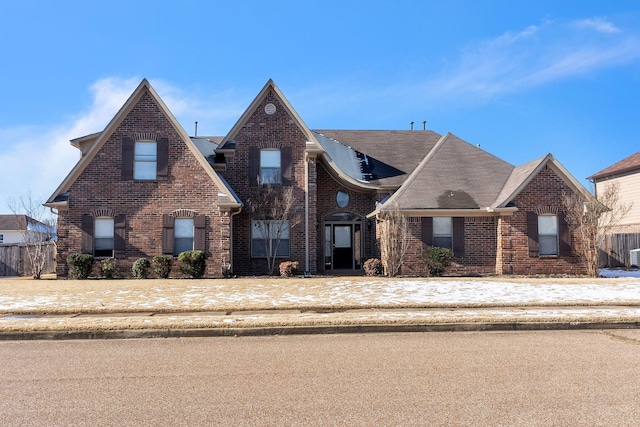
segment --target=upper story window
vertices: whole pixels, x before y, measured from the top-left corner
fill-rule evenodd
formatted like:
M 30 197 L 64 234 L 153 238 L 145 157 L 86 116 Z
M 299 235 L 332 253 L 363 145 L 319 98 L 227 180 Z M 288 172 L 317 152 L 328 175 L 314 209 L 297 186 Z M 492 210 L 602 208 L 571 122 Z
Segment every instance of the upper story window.
M 134 151 L 134 179 L 139 180 L 155 180 L 157 176 L 157 145 L 156 141 L 136 141 Z
M 260 151 L 260 182 L 264 185 L 278 185 L 282 184 L 281 163 L 281 154 L 280 150 L 274 149 L 264 149 Z
M 182 252 L 189 251 L 194 249 L 194 218 L 176 218 L 174 225 L 174 255 L 178 255 Z
M 453 224 L 452 217 L 433 217 L 433 245 L 437 247 L 453 249 Z
M 544 214 L 538 216 L 538 228 L 539 250 L 539 255 L 558 255 L 558 222 L 557 215 Z
M 94 257 L 112 257 L 114 253 L 114 218 L 110 217 L 99 217 L 94 219 L 94 234 L 93 238 L 94 248 Z

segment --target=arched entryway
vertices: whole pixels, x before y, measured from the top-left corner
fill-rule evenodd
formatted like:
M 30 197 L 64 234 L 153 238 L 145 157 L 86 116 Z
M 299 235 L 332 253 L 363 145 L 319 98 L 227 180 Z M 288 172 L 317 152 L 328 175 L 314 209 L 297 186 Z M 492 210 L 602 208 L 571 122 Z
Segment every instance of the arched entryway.
M 325 271 L 346 270 L 354 270 L 362 270 L 363 242 L 362 218 L 354 214 L 348 213 L 335 213 L 324 218 L 324 267 Z

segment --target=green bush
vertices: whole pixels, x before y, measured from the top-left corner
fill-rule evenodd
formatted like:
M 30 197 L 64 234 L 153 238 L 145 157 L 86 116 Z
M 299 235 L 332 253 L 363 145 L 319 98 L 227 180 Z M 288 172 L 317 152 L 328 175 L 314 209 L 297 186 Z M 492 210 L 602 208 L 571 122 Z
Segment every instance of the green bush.
M 294 276 L 297 272 L 299 265 L 298 261 L 284 261 L 279 264 L 280 275 L 283 277 L 290 277 Z
M 114 275 L 116 271 L 116 262 L 114 258 L 106 258 L 101 261 L 101 271 L 103 276 L 107 279 L 113 279 Z
M 150 267 L 150 263 L 148 259 L 144 258 L 139 258 L 133 263 L 132 268 L 133 277 L 137 279 L 146 279 L 148 276 L 148 271 Z
M 453 255 L 451 249 L 429 246 L 425 250 L 423 255 L 431 276 L 441 276 L 448 267 L 450 266 Z
M 181 272 L 190 278 L 200 278 L 204 275 L 205 267 L 205 261 L 204 252 L 199 250 L 193 250 L 191 251 L 186 251 L 179 254 L 178 257 L 179 265 Z
M 381 275 L 383 270 L 383 267 L 380 259 L 376 258 L 371 258 L 364 262 L 364 270 L 366 276 L 370 276 Z
M 159 255 L 161 256 L 156 256 L 152 258 L 153 269 L 157 276 L 164 279 L 168 278 L 172 268 L 173 257 L 169 255 Z
M 67 256 L 66 262 L 70 269 L 69 274 L 72 279 L 87 279 L 91 273 L 94 261 L 94 257 L 90 254 L 86 254 L 72 253 Z

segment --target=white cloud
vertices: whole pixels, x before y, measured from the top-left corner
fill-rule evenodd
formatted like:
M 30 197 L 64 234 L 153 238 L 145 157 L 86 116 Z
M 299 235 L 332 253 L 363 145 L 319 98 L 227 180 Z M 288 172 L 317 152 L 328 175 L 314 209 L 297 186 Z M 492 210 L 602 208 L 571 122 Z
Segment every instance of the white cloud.
M 625 34 L 609 21 L 600 18 L 576 21 L 568 25 L 558 22 L 548 20 L 537 26 L 530 26 L 519 32 L 507 32 L 498 37 L 469 45 L 448 69 L 438 72 L 439 76 L 433 77 L 421 90 L 431 96 L 445 99 L 452 96 L 458 97 L 471 96 L 475 100 L 485 100 L 501 94 L 518 92 L 566 78 L 582 75 L 637 60 L 640 56 L 640 39 L 633 34 Z
M 594 18 L 590 19 L 577 20 L 574 24 L 579 28 L 588 29 L 592 29 L 600 33 L 613 34 L 621 32 L 619 28 L 612 23 L 604 19 L 600 18 Z

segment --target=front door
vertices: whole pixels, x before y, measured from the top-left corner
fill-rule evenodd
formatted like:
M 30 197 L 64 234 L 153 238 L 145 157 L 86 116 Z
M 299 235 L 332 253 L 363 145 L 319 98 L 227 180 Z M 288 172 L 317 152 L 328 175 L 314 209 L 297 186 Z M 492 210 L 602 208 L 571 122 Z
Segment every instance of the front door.
M 361 248 L 362 244 L 361 225 L 359 221 L 356 223 L 346 224 L 342 223 L 338 224 L 325 223 L 325 270 L 357 270 L 361 269 Z
M 353 269 L 353 256 L 352 231 L 353 225 L 333 225 L 333 269 Z

